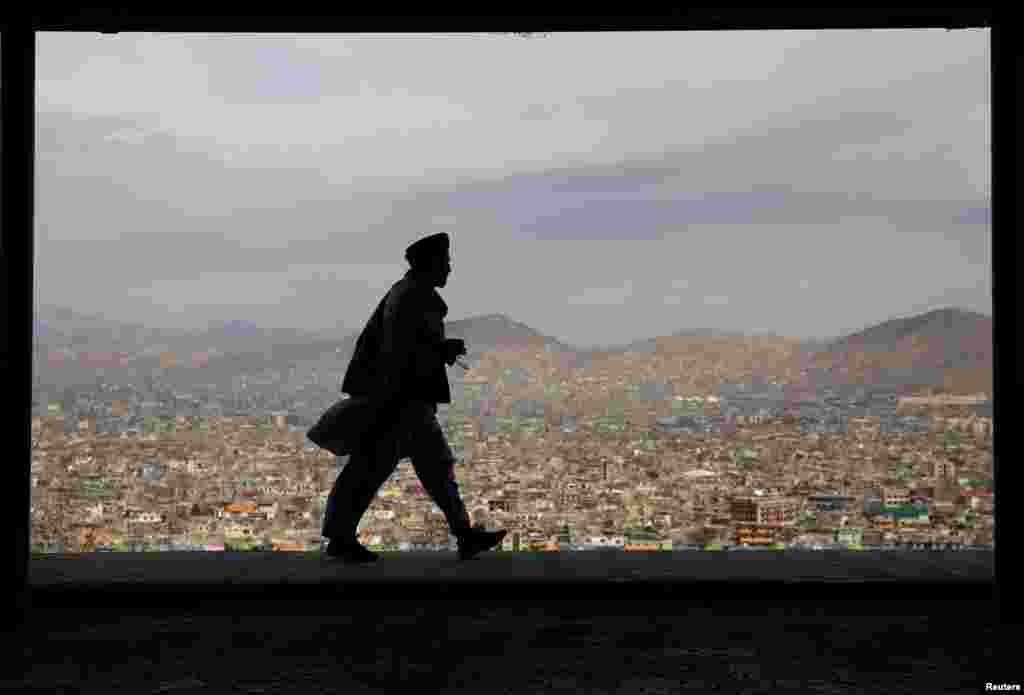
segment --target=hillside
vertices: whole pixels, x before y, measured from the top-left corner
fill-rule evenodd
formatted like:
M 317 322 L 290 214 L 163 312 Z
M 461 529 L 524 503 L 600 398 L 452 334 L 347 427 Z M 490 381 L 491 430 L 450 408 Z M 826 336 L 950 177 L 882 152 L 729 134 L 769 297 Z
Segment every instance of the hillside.
M 992 319 L 982 314 L 955 308 L 944 308 L 911 317 L 886 321 L 835 341 L 808 361 L 813 367 L 829 371 L 842 383 L 862 385 L 887 383 L 904 387 L 908 394 L 927 394 L 930 388 L 939 393 L 992 393 L 993 365 Z
M 473 362 L 485 355 L 505 356 L 500 360 L 529 368 L 533 359 L 548 362 L 551 354 L 561 355 L 557 363 L 577 369 L 597 368 L 619 372 L 626 378 L 647 381 L 662 368 L 684 366 L 694 389 L 715 389 L 723 383 L 788 383 L 811 389 L 828 381 L 835 384 L 895 386 L 908 394 L 928 393 L 928 389 L 952 393 L 992 392 L 992 320 L 985 315 L 949 307 L 906 318 L 890 319 L 829 342 L 802 341 L 779 336 L 747 336 L 718 331 L 689 329 L 599 350 L 580 350 L 499 313 L 446 322 L 446 335 L 466 339 Z M 305 370 L 343 370 L 351 357 L 359 332 L 352 332 L 339 342 L 298 330 L 264 329 L 250 323 L 228 321 L 189 333 L 152 329 L 58 309 L 40 311 L 36 318 L 37 374 L 42 381 L 89 383 L 95 380 L 96 365 L 105 364 L 103 350 L 121 354 L 106 371 L 106 378 L 116 380 L 121 364 L 142 375 L 166 365 L 183 383 L 221 383 L 242 372 Z

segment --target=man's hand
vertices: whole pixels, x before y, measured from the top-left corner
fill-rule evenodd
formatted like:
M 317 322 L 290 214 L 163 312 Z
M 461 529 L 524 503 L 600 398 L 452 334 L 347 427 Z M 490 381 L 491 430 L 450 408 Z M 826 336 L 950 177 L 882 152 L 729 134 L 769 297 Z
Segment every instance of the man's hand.
M 452 366 L 458 357 L 467 354 L 467 349 L 465 340 L 458 338 L 445 339 L 445 361 L 448 366 Z

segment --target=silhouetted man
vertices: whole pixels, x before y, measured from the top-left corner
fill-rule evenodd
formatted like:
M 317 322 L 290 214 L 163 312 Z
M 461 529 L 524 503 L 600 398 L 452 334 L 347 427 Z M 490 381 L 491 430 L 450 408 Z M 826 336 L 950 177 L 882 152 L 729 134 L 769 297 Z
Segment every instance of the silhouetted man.
M 453 365 L 457 357 L 467 352 L 463 339 L 445 339 L 443 320 L 449 309 L 435 288 L 445 286 L 451 270 L 449 234 L 442 233 L 423 238 L 407 248 L 405 256 L 411 268 L 381 300 L 359 338 L 340 390 L 347 394 L 382 400 L 386 405 L 376 436 L 369 436 L 354 449 L 347 466 L 340 472 L 328 499 L 322 535 L 330 540 L 326 554 L 352 562 L 368 562 L 379 557 L 356 541 L 356 527 L 382 484 L 388 479 L 401 458 L 409 457 L 424 488 L 444 513 L 452 533 L 458 541 L 459 559 L 468 559 L 501 543 L 506 531 L 490 532 L 472 528 L 454 477 L 455 458 L 436 419 L 437 403 L 451 403 L 450 389 L 444 364 Z

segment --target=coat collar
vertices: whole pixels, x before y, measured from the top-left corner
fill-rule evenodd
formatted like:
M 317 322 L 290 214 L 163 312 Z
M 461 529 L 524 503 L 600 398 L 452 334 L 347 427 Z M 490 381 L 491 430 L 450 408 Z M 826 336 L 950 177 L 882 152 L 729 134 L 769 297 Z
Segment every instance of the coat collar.
M 431 290 L 435 289 L 432 285 L 418 276 L 411 270 L 406 271 L 404 278 L 407 282 L 417 287 L 431 289 Z
M 429 293 L 441 306 L 444 315 L 447 315 L 448 309 L 447 305 L 435 287 L 426 282 L 421 281 L 410 268 L 405 274 L 403 280 L 407 282 L 410 286 L 415 288 L 429 291 Z

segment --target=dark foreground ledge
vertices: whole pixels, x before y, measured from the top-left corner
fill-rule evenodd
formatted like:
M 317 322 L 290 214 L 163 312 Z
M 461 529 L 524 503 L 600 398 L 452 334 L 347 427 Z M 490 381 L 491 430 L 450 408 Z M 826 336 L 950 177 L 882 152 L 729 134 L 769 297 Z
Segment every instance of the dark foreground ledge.
M 909 694 L 987 692 L 985 683 L 1020 683 L 1017 626 L 1003 627 L 993 598 L 993 552 L 741 551 L 734 552 L 486 554 L 468 563 L 457 563 L 454 553 L 386 553 L 375 565 L 353 567 L 322 560 L 318 553 L 166 553 L 36 556 L 30 563 L 31 608 L 28 621 L 11 635 L 6 663 L 13 672 L 0 680 L 4 692 L 166 693 L 172 695 L 215 692 L 311 693 L 318 692 L 530 693 L 535 692 L 724 692 Z
M 505 599 L 570 599 L 575 598 L 709 600 L 783 600 L 986 601 L 994 598 L 994 551 L 954 551 L 790 551 L 656 552 L 488 553 L 461 564 L 453 552 L 388 552 L 372 565 L 348 566 L 314 552 L 185 552 L 34 555 L 30 561 L 29 578 L 30 600 L 32 607 L 93 607 L 118 610 L 146 609 L 249 599 L 287 602 L 293 610 L 299 601 L 403 599 L 474 599 L 482 596 Z

